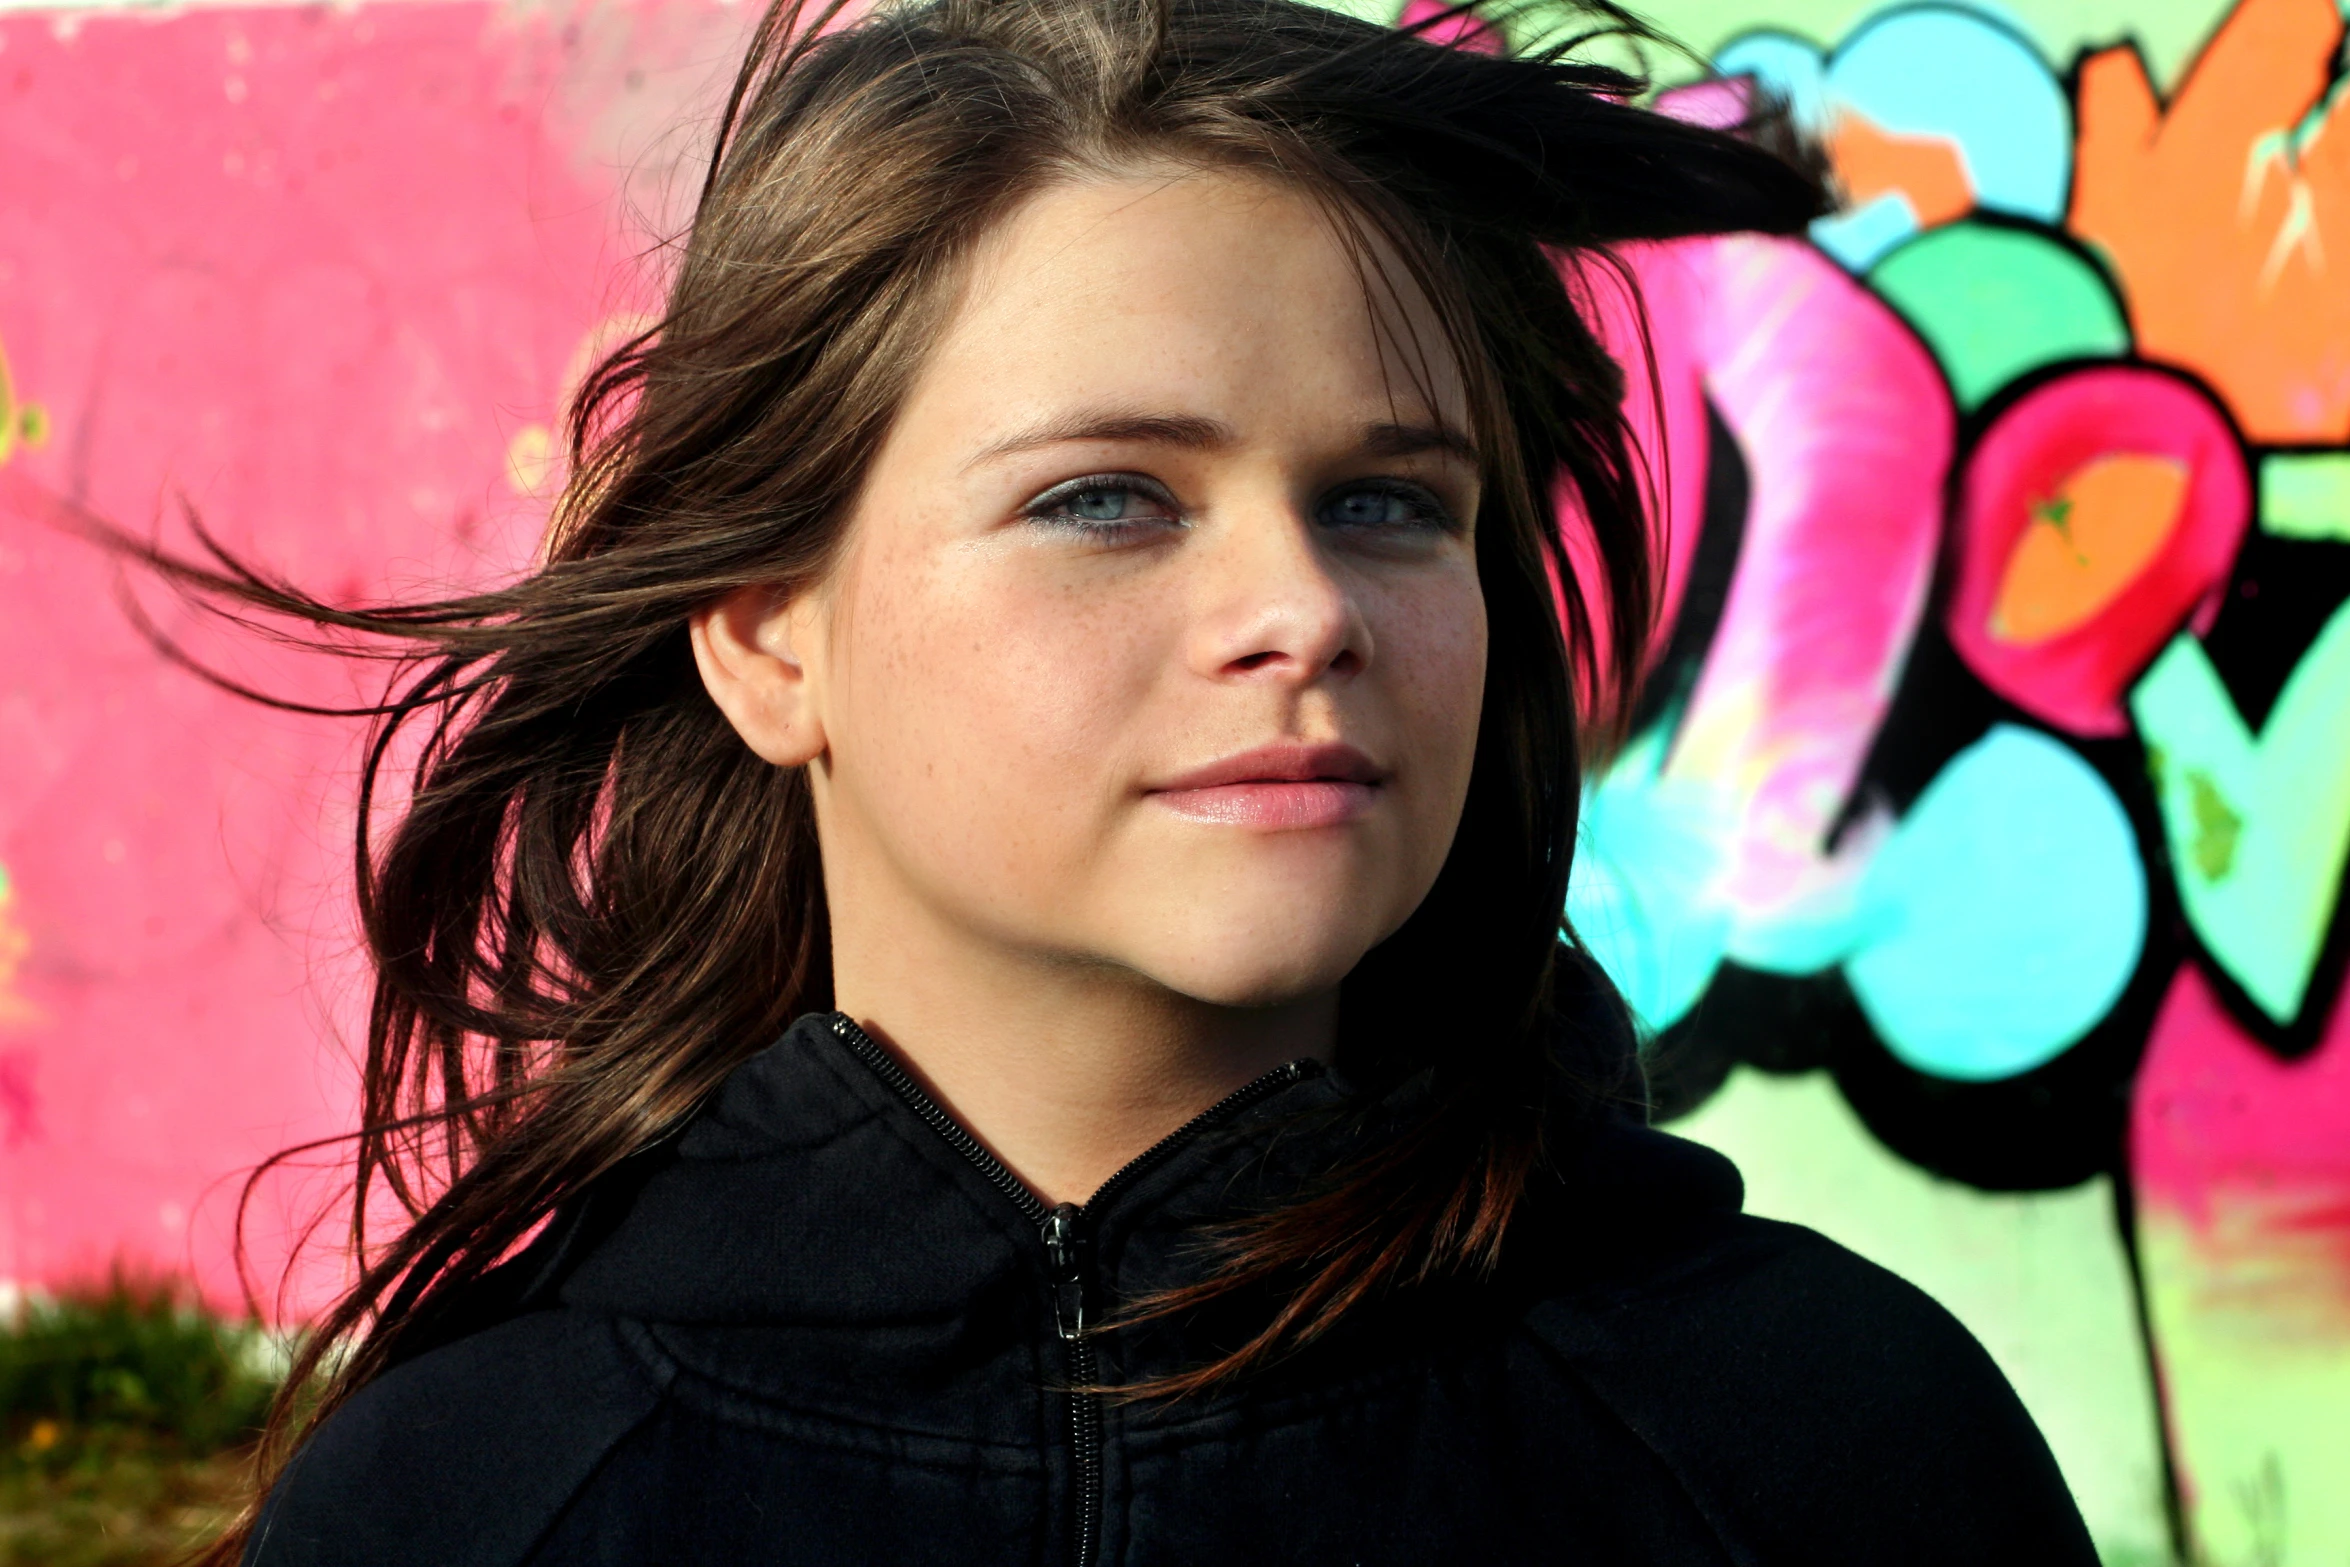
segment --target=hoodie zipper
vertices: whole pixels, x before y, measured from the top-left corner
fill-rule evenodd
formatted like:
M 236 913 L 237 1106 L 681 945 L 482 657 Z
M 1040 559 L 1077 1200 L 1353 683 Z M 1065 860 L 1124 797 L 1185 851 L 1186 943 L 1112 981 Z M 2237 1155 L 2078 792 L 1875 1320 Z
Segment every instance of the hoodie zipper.
M 933 1131 L 1011 1201 L 1040 1233 L 1052 1274 L 1056 1332 L 1063 1345 L 1070 1389 L 1067 1394 L 1073 1456 L 1077 1479 L 1073 1564 L 1085 1567 L 1093 1557 L 1101 1519 L 1103 1480 L 1102 1399 L 1088 1390 L 1099 1378 L 1090 1334 L 1094 1319 L 1089 1309 L 1091 1222 L 1109 1200 L 1216 1122 L 1320 1071 L 1310 1058 L 1285 1063 L 1233 1091 L 1136 1156 L 1107 1179 L 1085 1204 L 1047 1205 L 937 1104 L 883 1048 L 846 1015 L 835 1013 L 830 1023 L 835 1036 L 914 1111 Z

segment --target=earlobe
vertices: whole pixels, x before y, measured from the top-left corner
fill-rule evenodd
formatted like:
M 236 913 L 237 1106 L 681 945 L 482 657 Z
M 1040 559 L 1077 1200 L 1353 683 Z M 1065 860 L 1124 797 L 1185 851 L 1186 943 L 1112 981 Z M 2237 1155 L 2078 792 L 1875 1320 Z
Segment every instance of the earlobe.
M 774 586 L 756 586 L 739 589 L 696 612 L 689 620 L 690 639 L 698 671 L 711 698 L 752 752 L 776 766 L 801 766 L 823 753 L 825 740 L 808 661 L 795 650 L 795 602 Z

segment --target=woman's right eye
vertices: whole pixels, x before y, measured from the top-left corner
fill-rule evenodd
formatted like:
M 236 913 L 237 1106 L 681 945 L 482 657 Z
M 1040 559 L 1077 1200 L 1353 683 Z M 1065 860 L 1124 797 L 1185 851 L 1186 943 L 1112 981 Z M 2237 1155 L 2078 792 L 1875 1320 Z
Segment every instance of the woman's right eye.
M 1161 486 L 1137 475 L 1092 476 L 1056 486 L 1031 502 L 1023 511 L 1030 520 L 1086 531 L 1115 531 L 1143 524 L 1170 523 L 1180 519 L 1173 497 Z

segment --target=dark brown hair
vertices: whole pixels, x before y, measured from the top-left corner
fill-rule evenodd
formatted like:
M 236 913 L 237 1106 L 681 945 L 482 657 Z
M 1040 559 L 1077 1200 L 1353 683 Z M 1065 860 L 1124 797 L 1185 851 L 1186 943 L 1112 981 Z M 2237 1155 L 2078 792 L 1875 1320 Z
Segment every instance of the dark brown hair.
M 1167 1389 L 1201 1386 L 1304 1342 L 1382 1285 L 1490 1263 L 1554 1119 L 1616 1084 L 1560 1084 L 1561 920 L 1586 734 L 1628 709 L 1633 660 L 1603 670 L 1594 646 L 1643 647 L 1652 600 L 1646 507 L 1620 408 L 1623 382 L 1561 278 L 1622 242 L 1737 229 L 1794 230 L 1821 208 L 1817 178 L 1754 141 L 1641 111 L 1632 78 L 1573 60 L 1570 39 L 1509 54 L 1450 48 L 1289 0 L 941 0 L 889 5 L 847 26 L 783 0 L 760 23 L 727 108 L 663 317 L 591 376 L 571 416 L 571 474 L 539 568 L 509 587 L 433 603 L 341 610 L 215 552 L 204 563 L 139 550 L 183 591 L 236 615 L 288 616 L 403 661 L 366 760 L 357 857 L 362 922 L 374 969 L 350 1237 L 361 1275 L 307 1340 L 263 1451 L 264 1485 L 307 1426 L 420 1344 L 555 1212 L 678 1127 L 726 1076 L 801 1013 L 830 1006 L 827 918 L 807 781 L 746 749 L 701 689 L 686 640 L 689 614 L 745 584 L 806 585 L 824 573 L 862 478 L 975 243 L 1019 201 L 1052 181 L 1149 165 L 1244 170 L 1307 192 L 1356 238 L 1383 243 L 1430 299 L 1470 383 L 1488 487 L 1475 538 L 1490 627 L 1489 673 L 1466 819 L 1425 905 L 1345 982 L 1340 1054 L 1365 1083 L 1429 1073 L 1425 1110 L 1360 1167 L 1226 1239 L 1222 1270 L 1176 1305 L 1271 1280 L 1285 1303 L 1253 1340 Z M 1561 501 L 1587 535 L 1571 570 L 1554 521 Z M 367 1230 L 389 1196 L 403 1211 L 390 1239 Z M 205 1558 L 235 1561 L 251 1515 Z

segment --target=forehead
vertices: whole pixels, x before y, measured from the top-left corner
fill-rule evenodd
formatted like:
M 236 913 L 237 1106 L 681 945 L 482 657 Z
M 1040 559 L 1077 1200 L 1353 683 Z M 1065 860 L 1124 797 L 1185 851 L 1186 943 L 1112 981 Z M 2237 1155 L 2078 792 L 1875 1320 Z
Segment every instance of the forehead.
M 1074 180 L 1049 187 L 1015 209 L 978 249 L 913 400 L 960 391 L 1003 423 L 1016 423 L 1071 402 L 1133 404 L 1136 410 L 1201 415 L 1246 427 L 1252 417 L 1295 417 L 1304 405 L 1349 428 L 1399 416 L 1466 427 L 1464 384 L 1436 313 L 1393 253 L 1374 237 L 1351 242 L 1328 211 L 1304 194 L 1262 178 L 1237 173 L 1172 171 Z

